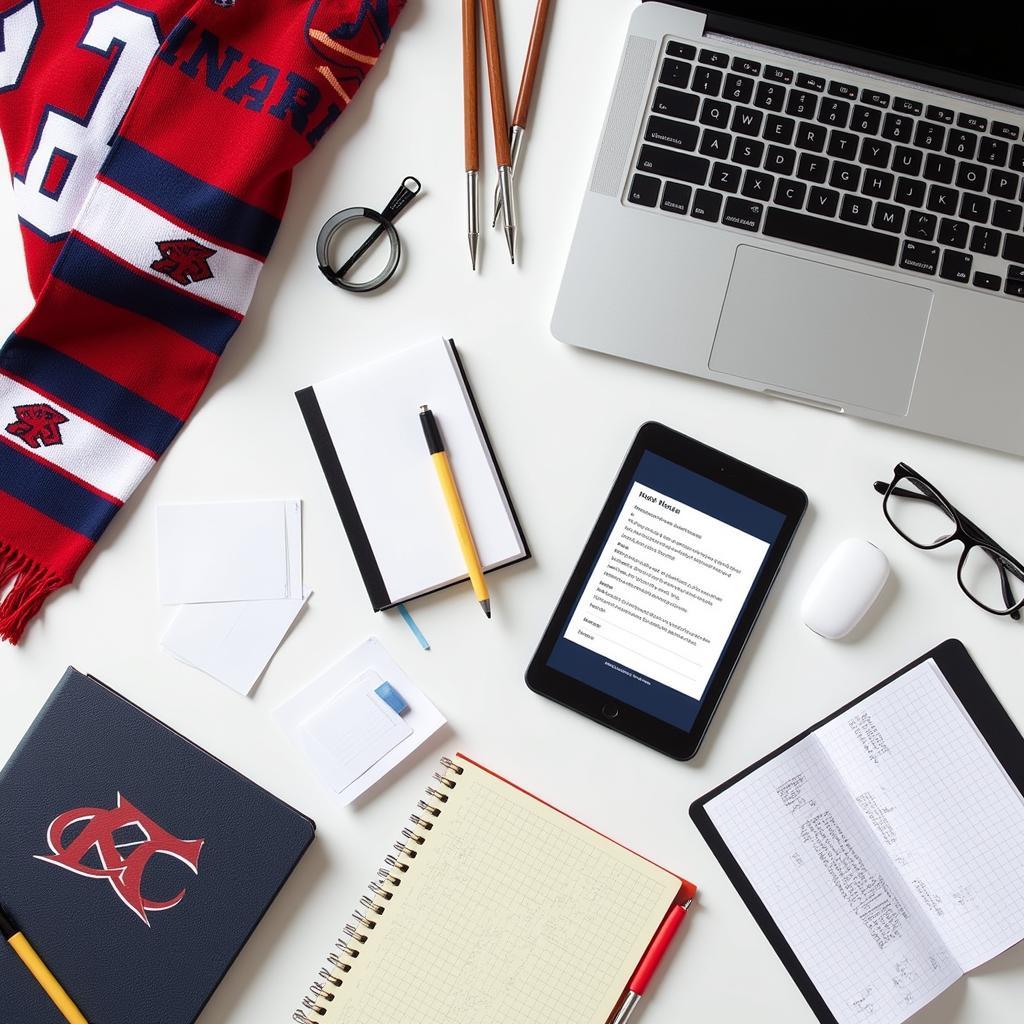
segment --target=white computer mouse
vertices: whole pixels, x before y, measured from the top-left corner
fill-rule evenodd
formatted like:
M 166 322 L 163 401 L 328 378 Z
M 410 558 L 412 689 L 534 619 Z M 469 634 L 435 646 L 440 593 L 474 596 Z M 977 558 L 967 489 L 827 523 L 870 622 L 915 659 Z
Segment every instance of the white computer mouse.
M 848 538 L 839 544 L 822 566 L 807 591 L 801 607 L 801 614 L 806 625 L 817 634 L 830 639 L 839 639 L 851 632 L 874 603 L 884 587 L 890 572 L 889 560 L 880 549 L 868 541 L 858 538 Z

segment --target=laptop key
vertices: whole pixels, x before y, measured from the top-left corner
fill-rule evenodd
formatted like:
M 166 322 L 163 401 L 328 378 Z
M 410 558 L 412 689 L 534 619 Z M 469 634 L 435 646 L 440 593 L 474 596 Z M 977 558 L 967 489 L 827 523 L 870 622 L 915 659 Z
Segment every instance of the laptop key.
M 933 214 L 913 210 L 908 217 L 906 231 L 908 236 L 930 242 L 934 239 L 937 226 L 937 217 Z
M 922 121 L 917 123 L 917 127 L 914 137 L 914 144 L 920 148 L 935 151 L 941 150 L 945 137 L 945 128 L 939 125 Z
M 893 103 L 893 109 L 900 113 L 909 114 L 915 116 L 921 116 L 923 112 L 923 108 L 921 103 L 905 98 L 897 97 Z
M 861 102 L 878 107 L 888 107 L 890 103 L 890 98 L 889 94 L 874 90 L 863 90 L 861 94 Z
M 784 108 L 786 93 L 787 91 L 784 86 L 770 82 L 760 81 L 758 85 L 754 101 L 755 106 L 768 110 L 779 111 Z
M 972 131 L 984 133 L 988 127 L 987 119 L 974 115 L 963 112 L 957 115 L 957 125 L 962 128 Z
M 708 184 L 713 188 L 728 193 L 735 193 L 739 190 L 742 174 L 740 168 L 732 164 L 720 163 L 714 163 Z
M 731 65 L 732 70 L 741 72 L 746 75 L 751 75 L 756 76 L 760 74 L 762 65 L 758 62 L 753 61 L 737 56 L 733 58 Z
M 693 91 L 704 95 L 719 96 L 723 78 L 722 72 L 713 68 L 697 67 L 693 74 L 691 87 Z
M 696 118 L 699 102 L 696 96 L 669 88 L 662 87 L 657 89 L 652 107 L 652 112 L 684 120 L 692 120 Z
M 1019 171 L 1024 171 L 1024 145 L 1012 145 L 1009 165 L 1012 170 Z
M 1005 167 L 1009 157 L 1009 143 L 1002 139 L 986 137 L 981 139 L 978 152 L 978 160 L 982 163 L 1000 167 Z
M 957 129 L 951 129 L 948 134 L 945 153 L 967 160 L 972 160 L 977 152 L 978 136 L 973 133 Z
M 929 153 L 926 158 L 923 173 L 924 179 L 945 184 L 951 183 L 954 176 L 955 162 L 952 158 L 934 153 Z
M 827 177 L 829 165 L 829 161 L 823 158 L 809 154 L 802 154 L 799 159 L 797 173 L 798 178 L 811 182 L 824 183 Z
M 695 193 L 691 209 L 691 216 L 705 221 L 718 222 L 723 198 L 721 194 L 698 188 Z
M 979 192 L 984 189 L 988 173 L 987 169 L 979 164 L 962 161 L 958 167 L 956 181 L 958 187 L 968 190 Z
M 855 195 L 845 195 L 842 200 L 840 211 L 840 219 L 853 223 L 865 225 L 869 223 L 872 205 L 870 200 Z
M 861 169 L 855 165 L 836 160 L 833 164 L 829 182 L 833 187 L 849 191 L 856 191 L 860 182 Z
M 676 42 L 669 42 L 666 49 L 667 56 L 688 60 L 695 59 L 697 51 L 694 46 L 686 43 Z
M 862 144 L 860 154 L 860 162 L 874 168 L 887 169 L 893 148 L 890 143 L 873 139 L 865 139 Z
M 923 181 L 902 177 L 897 180 L 895 195 L 895 201 L 900 204 L 918 207 L 925 205 L 926 186 Z
M 990 173 L 987 191 L 991 194 L 1006 199 L 1016 199 L 1019 193 L 1020 185 L 1020 178 L 1017 173 L 995 169 Z
M 793 139 L 796 123 L 793 119 L 772 114 L 767 117 L 763 136 L 767 141 L 784 145 L 789 145 Z
M 799 123 L 795 138 L 795 144 L 797 148 L 820 153 L 824 150 L 828 130 L 818 124 L 804 123 Z
M 826 82 L 823 77 L 799 73 L 796 78 L 796 84 L 799 88 L 812 90 L 818 92 L 823 92 L 825 88 Z
M 661 209 L 680 214 L 685 215 L 688 211 L 692 195 L 692 187 L 678 182 L 667 182 L 665 188 L 663 197 L 660 205 Z
M 958 248 L 966 248 L 970 226 L 966 223 L 948 218 L 941 218 L 938 236 L 938 240 L 941 244 Z
M 725 211 L 721 221 L 723 225 L 754 232 L 759 229 L 764 209 L 763 204 L 756 202 L 752 202 L 730 196 L 725 203 Z
M 1002 257 L 1006 260 L 1017 264 L 1024 263 L 1024 236 L 1011 234 L 1007 234 L 1004 239 Z
M 899 265 L 902 268 L 930 275 L 935 275 L 937 271 L 940 251 L 937 246 L 929 245 L 914 241 L 907 240 L 903 244 Z
M 644 140 L 680 149 L 693 151 L 696 147 L 699 131 L 696 125 L 656 116 L 652 116 L 649 120 Z
M 729 122 L 729 118 L 732 108 L 730 104 L 724 101 L 708 98 L 703 101 L 699 120 L 701 124 L 715 128 L 726 128 Z
M 975 272 L 973 280 L 973 284 L 977 287 L 994 291 L 999 291 L 1002 282 L 999 276 L 987 273 Z
M 961 283 L 969 283 L 973 262 L 973 256 L 967 253 L 962 253 L 948 250 L 943 253 L 940 271 L 940 276 L 944 279 Z
M 797 154 L 794 150 L 779 146 L 771 145 L 768 149 L 764 162 L 765 169 L 775 174 L 789 175 L 794 172 Z
M 948 124 L 952 124 L 954 119 L 954 113 L 951 109 L 930 105 L 926 108 L 925 115 L 928 119 L 942 122 Z
M 807 215 L 776 207 L 769 207 L 765 214 L 763 232 L 765 236 L 814 247 L 823 250 L 891 266 L 895 265 L 898 252 L 898 239 L 861 227 Z
M 882 117 L 880 110 L 858 105 L 853 108 L 850 124 L 851 129 L 862 134 L 874 135 L 879 133 Z
M 871 226 L 881 231 L 892 232 L 897 234 L 901 232 L 905 216 L 903 208 L 880 202 L 875 205 L 875 211 Z M 896 262 L 894 256 L 892 262 Z
M 747 107 L 736 107 L 733 113 L 732 130 L 737 133 L 753 137 L 759 136 L 764 117 L 763 112 Z
M 738 138 L 735 141 L 732 157 L 733 161 L 748 167 L 760 167 L 763 158 L 765 147 L 764 143 L 758 140 L 749 140 Z
M 892 195 L 895 179 L 892 174 L 883 171 L 867 170 L 860 190 L 866 195 L 875 198 L 886 200 Z
M 832 81 L 827 88 L 830 95 L 853 100 L 857 99 L 858 89 L 854 86 L 838 81 Z
M 955 215 L 959 199 L 959 194 L 956 190 L 938 185 L 932 185 L 929 189 L 928 193 L 927 208 L 934 212 Z
M 909 117 L 891 113 L 885 115 L 881 133 L 883 138 L 900 143 L 909 142 L 912 136 L 914 121 Z
M 852 160 L 856 158 L 859 142 L 858 137 L 849 133 L 833 129 L 830 133 L 827 151 L 830 156 L 838 157 Z
M 660 176 L 702 185 L 706 182 L 711 162 L 707 159 L 671 150 L 643 145 L 637 165 L 637 170 L 649 172 Z
M 707 49 L 702 49 L 698 59 L 701 64 L 709 65 L 715 67 L 727 67 L 729 62 L 728 54 Z
M 838 210 L 840 194 L 836 191 L 815 186 L 810 189 L 810 193 L 807 203 L 807 211 L 820 216 L 829 217 L 835 217 Z
M 661 184 L 659 179 L 640 174 L 634 174 L 628 194 L 629 201 L 635 204 L 651 207 L 656 206 Z
M 774 180 L 772 175 L 759 171 L 747 170 L 744 177 L 743 186 L 741 191 L 743 195 L 751 199 L 768 201 L 771 197 Z
M 789 179 L 780 179 L 776 185 L 775 200 L 778 205 L 794 209 L 802 209 L 808 186 L 802 182 Z
M 902 146 L 897 146 L 893 158 L 891 169 L 901 174 L 912 175 L 919 174 L 923 161 L 923 154 L 916 150 Z
M 663 63 L 659 81 L 663 84 L 669 85 L 683 90 L 688 86 L 692 66 L 688 63 L 668 58 Z
M 850 111 L 850 104 L 841 100 L 831 99 L 824 99 L 820 107 L 817 120 L 822 123 L 836 128 L 846 128 Z
M 698 152 L 705 156 L 727 159 L 732 142 L 732 136 L 706 128 L 703 132 Z
M 728 74 L 725 79 L 723 95 L 726 99 L 738 103 L 749 103 L 753 94 L 754 86 L 754 79 L 736 74 Z
M 964 192 L 961 199 L 959 215 L 962 219 L 983 224 L 988 222 L 991 206 L 991 200 L 987 197 Z
M 993 121 L 990 130 L 992 134 L 1005 139 L 1014 140 L 1020 138 L 1020 130 L 1019 126 L 999 121 Z
M 1020 280 L 1011 280 L 1008 276 L 1004 288 L 1004 293 L 1013 297 L 1020 297 L 1024 298 L 1024 281 Z
M 792 84 L 794 77 L 794 72 L 790 70 L 777 66 L 767 65 L 764 70 L 764 78 L 774 82 L 778 82 L 784 84 Z
M 1001 231 L 979 225 L 973 228 L 970 243 L 970 251 L 987 256 L 998 256 L 1002 237 Z
M 817 107 L 818 99 L 813 93 L 799 90 L 791 90 L 789 96 L 786 107 L 786 113 L 794 117 L 813 119 Z
M 992 222 L 995 227 L 1005 230 L 1014 231 L 1020 230 L 1024 208 L 1018 204 L 997 200 L 994 204 L 992 216 Z

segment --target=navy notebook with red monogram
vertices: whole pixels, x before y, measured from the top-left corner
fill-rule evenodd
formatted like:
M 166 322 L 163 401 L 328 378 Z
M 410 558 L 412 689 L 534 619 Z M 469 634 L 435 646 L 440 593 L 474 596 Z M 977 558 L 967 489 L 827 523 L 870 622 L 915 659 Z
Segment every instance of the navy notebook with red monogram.
M 93 678 L 69 669 L 0 774 L 0 901 L 91 1024 L 192 1024 L 311 842 L 315 823 Z M 0 1023 L 5 1024 L 62 1024 L 64 1020 L 7 945 L 0 942 Z

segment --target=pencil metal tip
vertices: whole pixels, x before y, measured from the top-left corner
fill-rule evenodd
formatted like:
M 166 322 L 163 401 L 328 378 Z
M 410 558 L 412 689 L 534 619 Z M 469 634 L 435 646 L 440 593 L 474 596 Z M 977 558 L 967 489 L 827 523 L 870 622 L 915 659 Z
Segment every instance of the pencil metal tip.
M 466 171 L 467 229 L 472 269 L 476 271 L 479 234 L 479 196 L 478 171 Z
M 512 264 L 515 264 L 517 232 L 517 228 L 513 225 L 506 224 L 505 229 L 505 234 Z
M 491 604 L 489 598 L 484 600 L 480 601 L 481 608 L 483 609 L 484 613 L 489 620 L 492 616 L 491 611 Z
M 479 237 L 479 233 L 474 233 L 470 232 L 468 236 L 469 249 L 471 258 L 471 267 L 474 272 L 477 268 L 477 260 Z

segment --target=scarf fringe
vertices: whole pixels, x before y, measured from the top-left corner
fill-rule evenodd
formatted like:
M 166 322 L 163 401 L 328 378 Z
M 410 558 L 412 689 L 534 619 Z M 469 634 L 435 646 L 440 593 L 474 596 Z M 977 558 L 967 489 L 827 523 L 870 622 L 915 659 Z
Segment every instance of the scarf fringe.
M 40 610 L 47 597 L 63 585 L 62 579 L 9 545 L 0 544 L 0 594 L 14 580 L 14 585 L 0 603 L 0 638 L 14 644 L 18 643 L 27 625 Z

